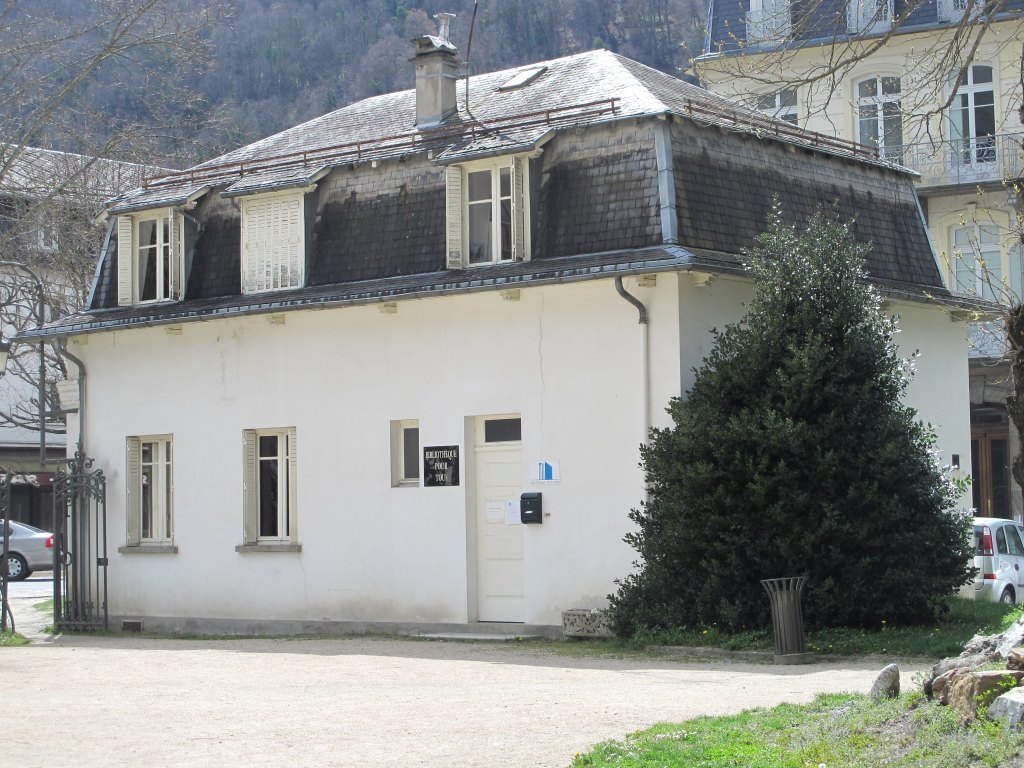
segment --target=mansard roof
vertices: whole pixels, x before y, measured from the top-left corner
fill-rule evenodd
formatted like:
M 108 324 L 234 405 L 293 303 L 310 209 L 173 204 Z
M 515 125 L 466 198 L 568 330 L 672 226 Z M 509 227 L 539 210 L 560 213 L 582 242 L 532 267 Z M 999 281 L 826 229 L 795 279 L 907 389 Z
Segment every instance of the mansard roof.
M 114 214 L 184 202 L 192 194 L 208 187 L 233 187 L 246 193 L 298 186 L 298 180 L 324 168 L 356 162 L 390 159 L 429 151 L 439 164 L 533 149 L 557 129 L 660 114 L 676 114 L 704 124 L 745 131 L 821 151 L 874 161 L 875 157 L 850 143 L 793 128 L 679 79 L 613 53 L 597 50 L 518 68 L 471 76 L 467 92 L 465 77 L 457 85 L 458 113 L 439 127 L 422 130 L 415 128 L 415 89 L 368 98 L 187 169 L 148 180 L 144 186 L 112 200 L 109 212 Z M 538 67 L 544 71 L 522 88 L 502 89 L 517 72 Z
M 673 77 L 603 50 L 532 65 L 544 71 L 523 88 L 501 89 L 520 69 L 474 76 L 470 81 L 468 110 L 460 80 L 458 114 L 439 129 L 416 130 L 414 91 L 370 98 L 183 171 L 159 177 L 111 203 L 110 214 L 195 203 L 189 219 L 200 226 L 183 299 L 117 307 L 116 230 L 103 256 L 87 311 L 23 336 L 49 336 L 313 307 L 337 306 L 663 271 L 735 271 L 741 268 L 742 251 L 764 227 L 774 197 L 794 222 L 802 222 L 818 205 L 835 203 L 841 217 L 854 220 L 854 235 L 873 244 L 867 267 L 872 280 L 891 296 L 959 300 L 946 289 L 928 239 L 910 173 L 864 153 L 863 148 L 768 118 Z M 528 262 L 446 269 L 444 164 L 542 148 L 530 163 L 533 246 Z M 241 288 L 241 213 L 230 198 L 274 190 L 310 188 L 317 183 L 316 194 L 306 197 L 307 255 L 305 287 L 246 295 Z M 678 231 L 677 242 L 665 242 L 665 226 Z M 675 221 L 664 218 L 674 197 Z

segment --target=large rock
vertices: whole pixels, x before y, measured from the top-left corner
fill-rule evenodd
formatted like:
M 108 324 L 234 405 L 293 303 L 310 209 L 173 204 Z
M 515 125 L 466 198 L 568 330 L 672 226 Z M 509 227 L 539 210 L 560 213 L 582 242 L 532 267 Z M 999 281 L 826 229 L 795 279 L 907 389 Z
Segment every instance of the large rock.
M 1007 658 L 1007 667 L 1012 670 L 1024 670 L 1024 648 L 1013 648 Z
M 970 669 L 966 668 L 956 668 L 947 671 L 934 679 L 931 683 L 931 688 L 928 695 L 943 705 L 948 705 L 949 701 L 949 691 L 951 683 L 958 677 L 970 673 Z
M 994 720 L 1004 720 L 1009 729 L 1020 729 L 1022 721 L 1024 721 L 1024 688 L 1016 687 L 997 697 L 987 711 L 988 717 Z
M 1024 677 L 1024 671 L 992 670 L 980 672 L 969 672 L 954 676 L 948 687 L 948 704 L 960 714 L 965 721 L 975 719 L 980 706 L 986 706 L 995 698 L 1010 688 L 1017 686 Z
M 889 664 L 880 672 L 873 685 L 869 694 L 871 699 L 876 701 L 887 698 L 898 698 L 900 691 L 900 676 L 899 667 L 895 664 Z
M 1000 635 L 995 635 L 996 643 L 995 651 L 1004 659 L 1008 658 L 1012 650 L 1024 644 L 1024 617 L 1012 625 Z
M 951 671 L 959 669 L 973 670 L 998 658 L 992 651 L 967 655 L 966 653 L 960 656 L 947 658 L 935 664 L 932 668 L 930 678 L 925 681 L 923 685 L 924 694 L 932 698 L 938 698 L 933 689 L 937 680 Z

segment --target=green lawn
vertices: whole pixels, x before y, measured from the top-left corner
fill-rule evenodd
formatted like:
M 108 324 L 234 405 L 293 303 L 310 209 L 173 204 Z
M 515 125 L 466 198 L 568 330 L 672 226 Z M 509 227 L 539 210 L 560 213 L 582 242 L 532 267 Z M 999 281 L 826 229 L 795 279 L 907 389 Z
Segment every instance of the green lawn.
M 602 743 L 586 754 L 577 754 L 571 768 L 820 768 L 875 768 L 882 765 L 895 767 L 962 768 L 1006 765 L 1011 759 L 1024 755 L 1024 733 L 1007 733 L 1001 725 L 981 720 L 964 727 L 953 710 L 925 701 L 919 692 L 893 701 L 873 703 L 861 694 L 826 694 L 807 706 L 783 705 L 770 709 L 752 710 L 730 717 L 700 718 L 675 725 L 659 725 L 621 740 Z
M 806 633 L 807 650 L 825 654 L 852 655 L 879 654 L 893 656 L 919 656 L 939 658 L 959 654 L 968 640 L 976 634 L 992 634 L 1003 630 L 1024 614 L 1024 606 L 1008 607 L 998 603 L 981 602 L 959 598 L 950 598 L 948 612 L 940 621 L 928 626 L 902 625 L 895 621 L 887 621 L 880 630 L 839 628 L 819 630 Z M 774 646 L 770 628 L 737 633 L 721 633 L 715 626 L 695 629 L 679 629 L 644 633 L 634 638 L 632 644 L 642 647 L 653 645 L 718 647 L 729 650 L 772 650 Z
M 0 632 L 0 647 L 17 646 L 23 645 L 28 643 L 28 639 L 18 633 L 14 633 L 7 631 Z

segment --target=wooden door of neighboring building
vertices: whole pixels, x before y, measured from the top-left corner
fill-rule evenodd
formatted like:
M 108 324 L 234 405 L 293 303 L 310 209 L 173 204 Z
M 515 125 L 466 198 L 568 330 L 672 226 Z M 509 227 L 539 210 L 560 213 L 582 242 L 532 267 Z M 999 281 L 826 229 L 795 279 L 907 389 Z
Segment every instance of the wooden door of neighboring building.
M 1010 455 L 1008 418 L 1004 408 L 994 407 L 972 408 L 971 420 L 972 424 L 972 465 L 973 469 L 972 486 L 973 504 L 978 516 L 1002 518 L 1012 518 L 1011 495 Z

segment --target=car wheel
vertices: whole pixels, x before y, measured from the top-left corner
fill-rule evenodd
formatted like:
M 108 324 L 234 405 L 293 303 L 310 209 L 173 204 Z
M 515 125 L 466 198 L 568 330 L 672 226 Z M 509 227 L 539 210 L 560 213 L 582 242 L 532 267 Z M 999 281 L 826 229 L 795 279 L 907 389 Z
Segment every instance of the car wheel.
M 1014 605 L 1015 603 L 1014 595 L 1011 589 L 1007 588 L 1003 592 L 1000 597 L 1000 603 L 1007 605 Z
M 15 581 L 23 580 L 31 574 L 25 560 L 20 554 L 14 553 L 9 553 L 8 560 L 8 580 Z

